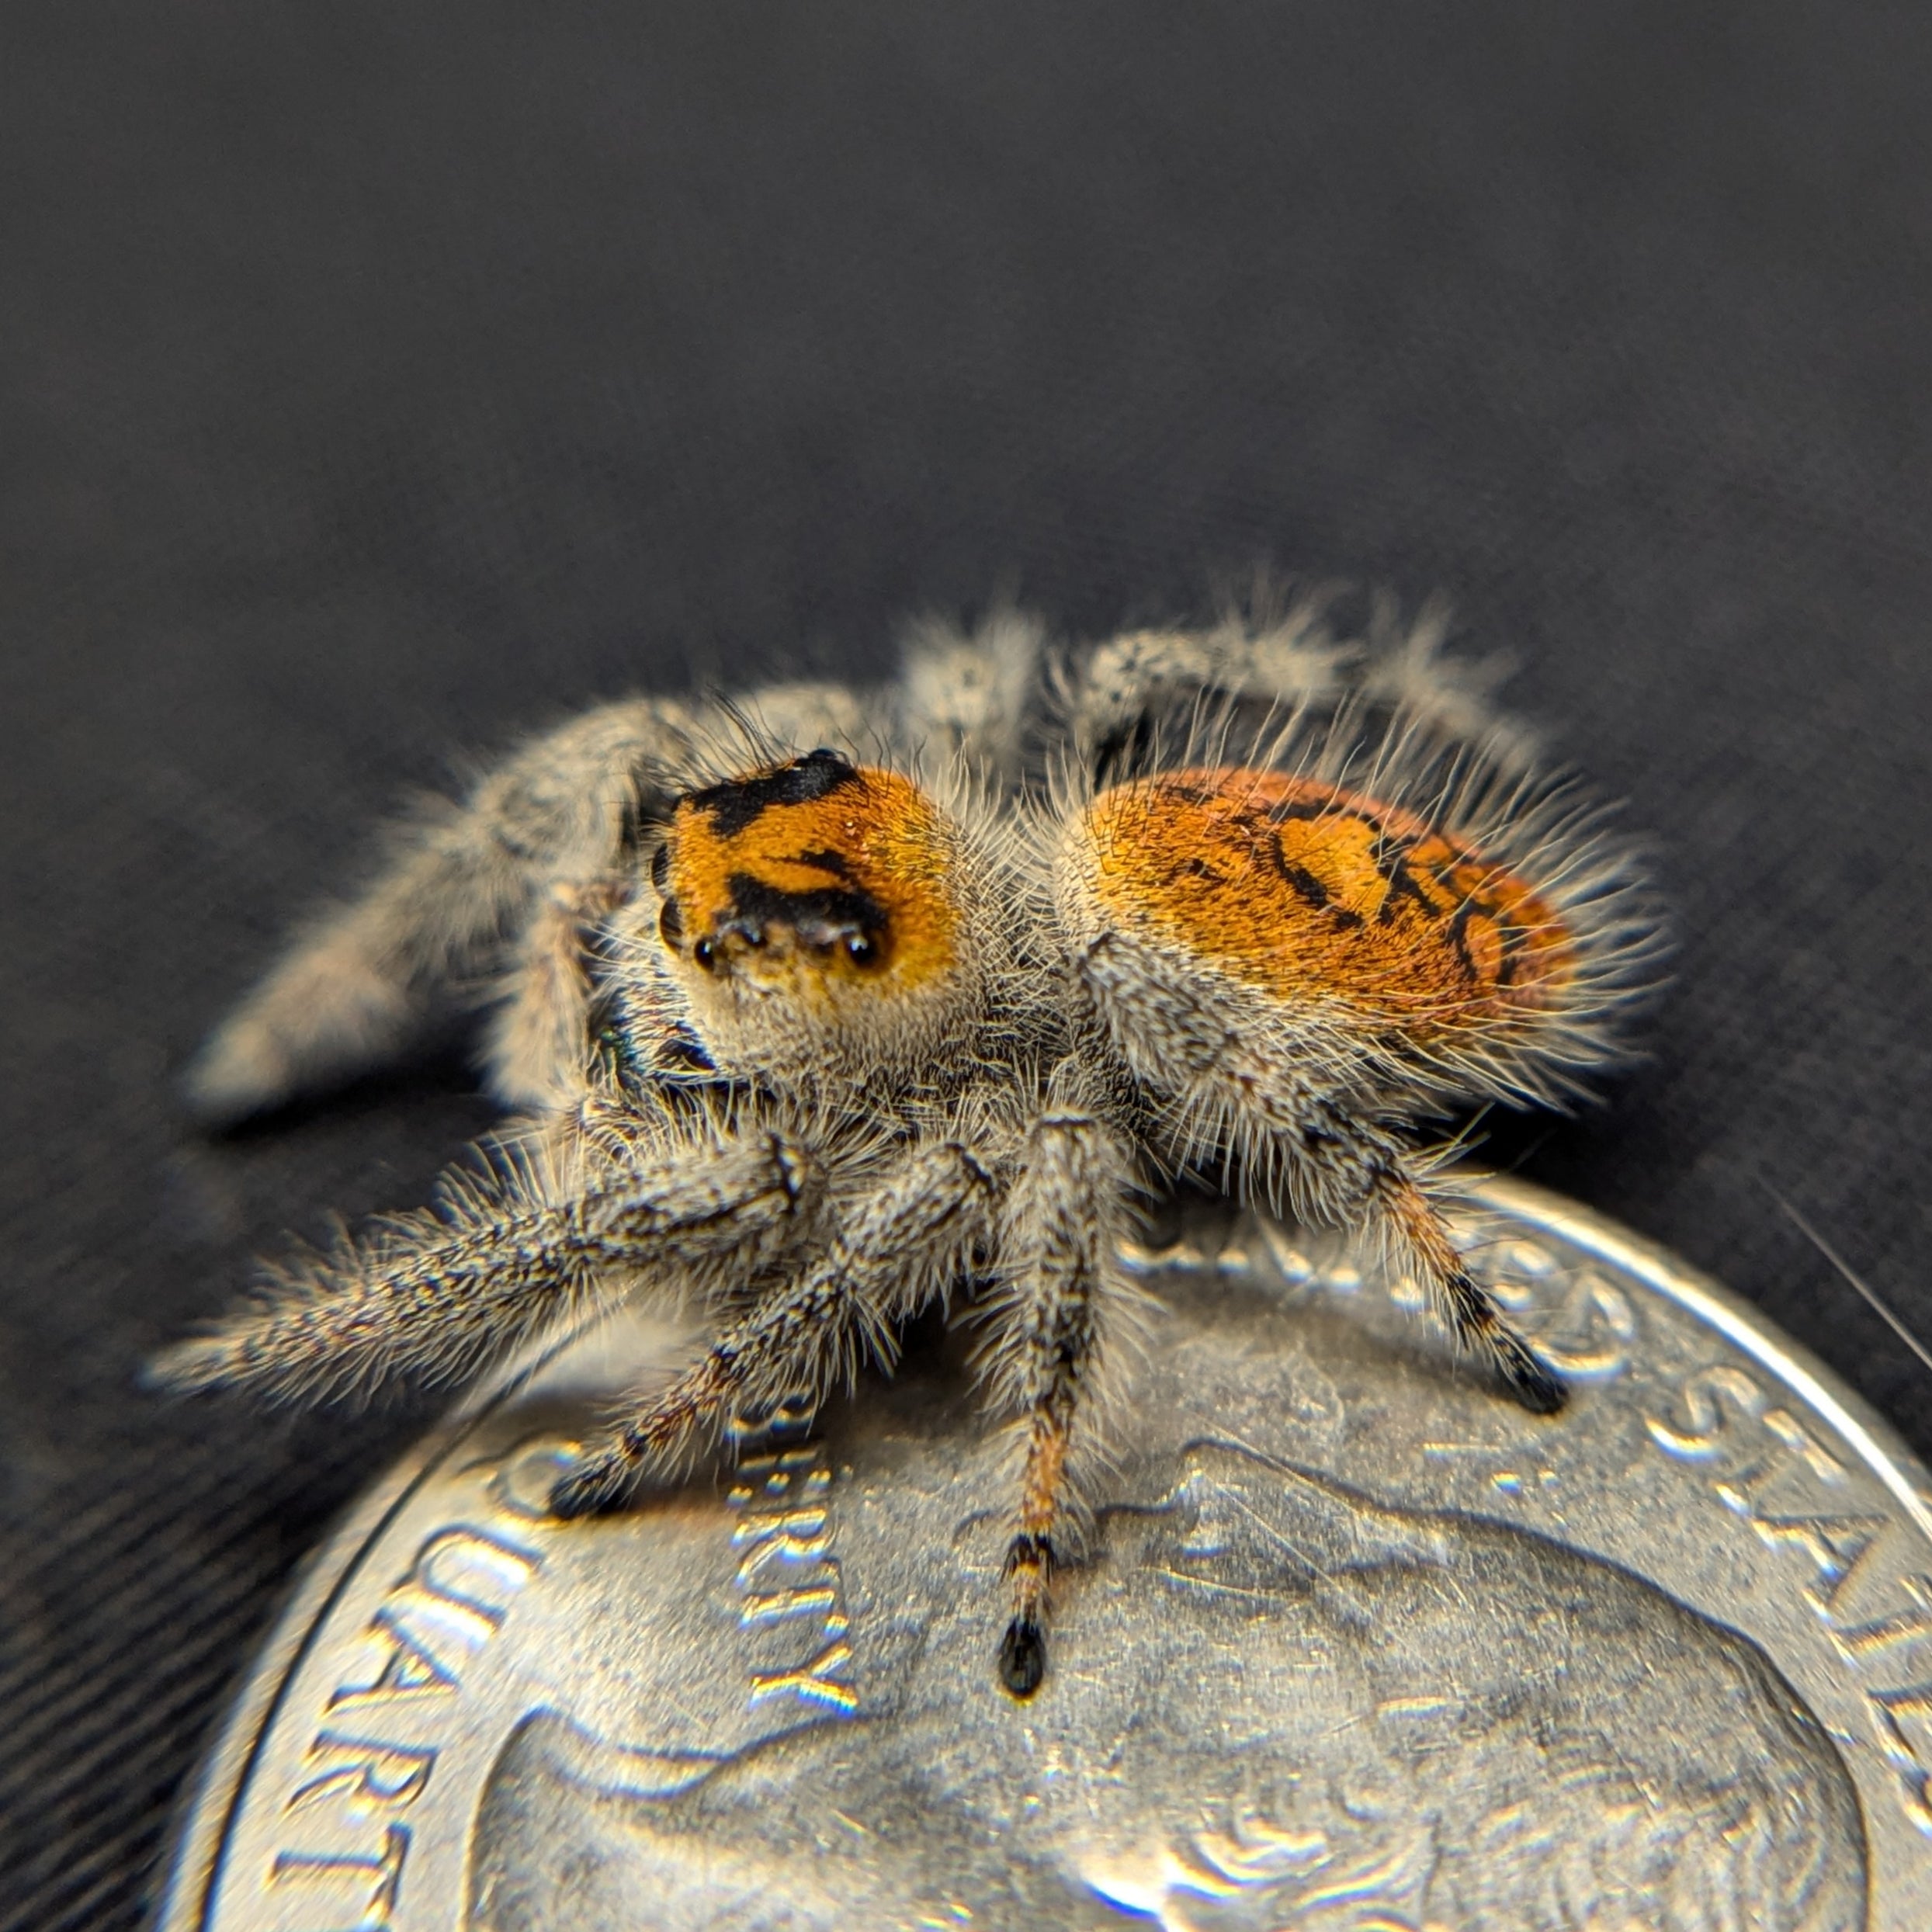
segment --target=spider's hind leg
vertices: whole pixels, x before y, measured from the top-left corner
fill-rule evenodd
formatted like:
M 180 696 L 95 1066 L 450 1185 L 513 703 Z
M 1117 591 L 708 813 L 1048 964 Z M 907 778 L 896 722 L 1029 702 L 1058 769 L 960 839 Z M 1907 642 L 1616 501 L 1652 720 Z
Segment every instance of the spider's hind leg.
M 1493 1296 L 1473 1276 L 1411 1151 L 1387 1128 L 1331 1099 L 1296 1097 L 1289 1126 L 1275 1121 L 1264 1132 L 1241 1135 L 1253 1153 L 1247 1183 L 1265 1198 L 1284 1195 L 1302 1217 L 1379 1238 L 1392 1261 L 1408 1265 L 1459 1347 L 1468 1348 L 1493 1370 L 1515 1400 L 1533 1414 L 1551 1415 L 1563 1407 L 1568 1395 L 1563 1381 L 1512 1325 Z M 1267 1096 L 1250 1087 L 1243 1097 L 1248 1106 L 1266 1105 Z
M 1117 636 L 1094 647 L 1063 679 L 1073 743 L 1087 778 L 1104 785 L 1121 782 L 1186 748 L 1195 728 L 1224 716 L 1227 735 L 1238 740 L 1240 720 L 1278 728 L 1310 705 L 1336 698 L 1351 649 L 1337 642 L 1326 624 L 1331 593 L 1316 588 L 1286 598 L 1264 595 L 1246 613 L 1234 610 L 1209 629 L 1141 631 Z
M 1535 1414 L 1552 1415 L 1563 1408 L 1568 1396 L 1564 1383 L 1507 1319 L 1493 1296 L 1472 1275 L 1436 1203 L 1405 1162 L 1394 1163 L 1377 1173 L 1373 1196 L 1376 1216 L 1392 1246 L 1410 1262 L 1455 1337 L 1490 1364 L 1522 1407 Z
M 867 1355 L 889 1361 L 895 1351 L 897 1325 L 945 1292 L 987 1227 L 994 1185 L 990 1174 L 965 1144 L 951 1139 L 919 1148 L 894 1164 L 848 1211 L 821 1258 L 775 1286 L 718 1331 L 699 1358 L 612 1427 L 551 1490 L 550 1507 L 559 1517 L 575 1518 L 620 1507 L 647 1470 L 677 1467 L 736 1413 L 765 1410 L 792 1400 L 813 1407 Z
M 1563 1407 L 1564 1385 L 1509 1323 L 1495 1300 L 1469 1271 L 1408 1144 L 1354 1084 L 1323 1069 L 1347 1063 L 1337 1048 L 1247 1004 L 1239 1004 L 1163 952 L 1109 931 L 1088 945 L 1077 969 L 1132 1075 L 1166 1103 L 1178 1165 L 1226 1156 L 1247 1193 L 1314 1222 L 1378 1236 L 1413 1269 L 1455 1339 L 1487 1361 L 1526 1409 L 1547 1415 Z

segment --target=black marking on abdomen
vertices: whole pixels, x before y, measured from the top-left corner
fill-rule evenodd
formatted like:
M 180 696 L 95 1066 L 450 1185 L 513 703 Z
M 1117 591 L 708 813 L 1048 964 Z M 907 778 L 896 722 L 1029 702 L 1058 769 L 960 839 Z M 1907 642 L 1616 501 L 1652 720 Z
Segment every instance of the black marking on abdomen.
M 1442 908 L 1429 894 L 1409 866 L 1407 850 L 1397 850 L 1390 862 L 1384 863 L 1378 858 L 1378 869 L 1384 880 L 1386 890 L 1377 915 L 1379 924 L 1386 926 L 1393 924 L 1401 900 L 1413 900 L 1425 920 L 1436 923 L 1444 917 Z
M 1330 906 L 1331 894 L 1326 883 L 1308 868 L 1289 861 L 1282 850 L 1278 835 L 1257 841 L 1260 850 L 1272 860 L 1276 873 L 1311 910 L 1320 911 Z M 1362 924 L 1358 915 L 1348 914 L 1355 925 Z
M 722 838 L 743 832 L 771 806 L 802 804 L 817 800 L 859 779 L 856 767 L 838 751 L 820 747 L 773 771 L 747 778 L 728 780 L 686 793 L 682 803 L 709 813 L 713 833 Z

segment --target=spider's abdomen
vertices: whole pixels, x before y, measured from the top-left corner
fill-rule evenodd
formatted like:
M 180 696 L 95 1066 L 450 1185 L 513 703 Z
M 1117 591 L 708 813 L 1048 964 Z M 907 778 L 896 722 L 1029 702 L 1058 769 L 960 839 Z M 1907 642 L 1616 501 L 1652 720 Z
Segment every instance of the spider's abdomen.
M 1287 1004 L 1337 1004 L 1420 1042 L 1542 1009 L 1570 979 L 1576 959 L 1573 935 L 1534 883 L 1406 810 L 1323 782 L 1265 769 L 1200 767 L 1146 778 L 1101 792 L 1079 822 L 1074 862 L 1091 911 L 1104 925 L 1193 959 Z

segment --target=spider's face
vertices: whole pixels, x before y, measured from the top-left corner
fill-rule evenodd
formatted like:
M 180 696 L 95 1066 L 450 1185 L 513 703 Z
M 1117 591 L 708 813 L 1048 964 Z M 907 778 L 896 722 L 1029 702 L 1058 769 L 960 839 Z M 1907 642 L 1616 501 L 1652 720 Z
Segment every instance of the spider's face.
M 702 1032 L 734 1061 L 736 1046 L 785 1057 L 789 1045 L 806 1039 L 873 1049 L 885 1037 L 921 1038 L 956 1006 L 967 940 L 957 888 L 956 835 L 951 823 L 917 784 L 891 770 L 855 765 L 836 751 L 823 750 L 689 793 L 680 800 L 653 871 L 663 901 L 658 930 Z

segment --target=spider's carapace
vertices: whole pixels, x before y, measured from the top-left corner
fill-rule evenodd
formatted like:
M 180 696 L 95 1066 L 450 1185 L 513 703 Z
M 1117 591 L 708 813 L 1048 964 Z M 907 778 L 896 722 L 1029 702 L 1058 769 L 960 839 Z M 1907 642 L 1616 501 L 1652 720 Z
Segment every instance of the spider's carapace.
M 837 752 L 823 748 L 768 769 L 694 790 L 679 801 L 660 855 L 658 883 L 665 895 L 660 929 L 667 945 L 707 973 L 732 973 L 758 983 L 806 995 L 853 980 L 908 992 L 949 973 L 958 962 L 959 910 L 949 884 L 955 847 L 949 827 L 927 795 L 908 778 L 888 769 L 856 765 Z

